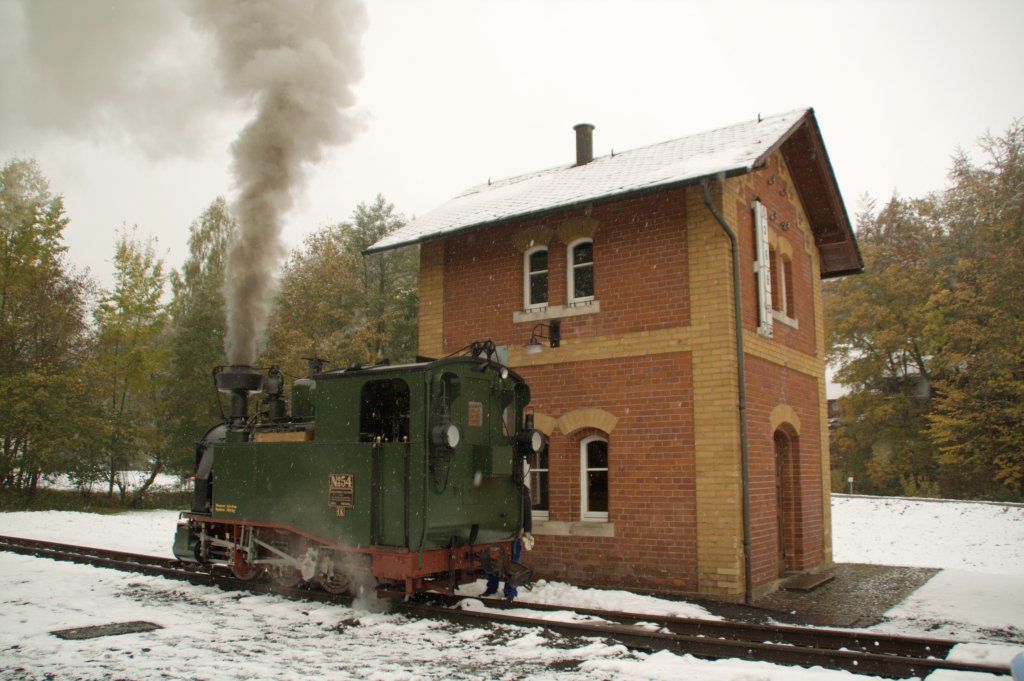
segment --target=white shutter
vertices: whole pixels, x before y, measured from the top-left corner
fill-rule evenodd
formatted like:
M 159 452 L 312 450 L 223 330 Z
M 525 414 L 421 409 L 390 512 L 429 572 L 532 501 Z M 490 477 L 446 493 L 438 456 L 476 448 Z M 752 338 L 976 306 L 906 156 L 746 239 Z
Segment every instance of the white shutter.
M 755 228 L 755 236 L 757 247 L 757 261 L 754 266 L 757 277 L 758 305 L 758 333 L 767 337 L 773 337 L 772 293 L 771 286 L 767 209 L 760 201 L 755 201 L 752 205 Z

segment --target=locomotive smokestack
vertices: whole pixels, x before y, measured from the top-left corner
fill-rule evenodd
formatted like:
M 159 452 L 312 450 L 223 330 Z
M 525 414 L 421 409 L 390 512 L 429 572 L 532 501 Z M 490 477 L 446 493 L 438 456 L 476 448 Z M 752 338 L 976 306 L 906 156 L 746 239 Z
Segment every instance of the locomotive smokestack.
M 213 371 L 217 390 L 231 395 L 231 409 L 229 421 L 232 427 L 240 427 L 244 425 L 248 417 L 248 399 L 249 393 L 261 391 L 263 383 L 263 376 L 258 368 L 248 366 L 233 365 L 218 367 Z
M 586 123 L 581 123 L 574 126 L 576 133 L 576 166 L 581 166 L 593 161 L 593 135 L 594 125 Z

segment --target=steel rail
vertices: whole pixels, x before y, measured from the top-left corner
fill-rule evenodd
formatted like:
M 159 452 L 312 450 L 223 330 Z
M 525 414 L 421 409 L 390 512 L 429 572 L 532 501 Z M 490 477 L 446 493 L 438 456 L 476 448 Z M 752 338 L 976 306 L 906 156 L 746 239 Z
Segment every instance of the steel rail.
M 388 602 L 391 611 L 418 618 L 440 618 L 472 626 L 497 624 L 545 629 L 564 636 L 607 639 L 637 650 L 652 651 L 666 650 L 708 659 L 732 658 L 806 667 L 818 666 L 892 678 L 921 677 L 940 669 L 1010 676 L 1009 667 L 944 660 L 957 641 L 876 634 L 865 632 L 656 616 L 553 605 L 478 599 L 487 609 L 466 609 L 466 598 L 432 595 L 426 600 Z M 0 536 L 0 550 L 163 577 L 226 589 L 275 594 L 290 598 L 350 605 L 355 599 L 301 587 L 286 588 L 270 583 L 237 579 L 226 571 L 214 571 L 171 558 L 92 548 L 30 539 Z M 570 611 L 593 621 L 559 621 L 503 612 L 512 609 L 544 612 Z
M 563 622 L 474 610 L 453 610 L 450 603 L 432 608 L 406 604 L 412 614 L 423 617 L 431 616 L 442 607 L 458 614 L 448 618 L 479 625 L 481 621 L 500 622 L 510 625 L 542 627 L 563 635 L 589 637 L 602 636 L 632 648 L 649 651 L 665 650 L 710 659 L 733 658 L 805 667 L 817 666 L 891 678 L 923 677 L 938 669 L 1010 676 L 1009 666 L 950 661 L 937 656 L 950 651 L 957 641 L 908 637 L 874 635 L 870 633 L 679 618 L 669 618 L 552 605 L 506 603 L 492 599 L 478 599 L 495 609 L 527 609 L 547 611 L 564 611 L 600 618 L 606 622 Z M 870 652 L 875 648 L 892 652 Z
M 637 625 L 657 624 L 660 628 L 681 635 L 713 637 L 742 641 L 773 642 L 826 649 L 849 650 L 888 655 L 946 658 L 958 641 L 946 639 L 893 635 L 866 631 L 803 627 L 779 624 L 768 625 L 746 622 L 650 615 L 642 613 L 615 612 L 564 605 L 513 602 L 495 599 L 482 599 L 489 607 L 498 609 L 525 608 L 543 611 L 562 611 L 569 609 L 578 614 L 613 620 L 619 623 Z M 447 597 L 435 594 L 430 597 L 453 606 L 462 599 L 458 597 Z

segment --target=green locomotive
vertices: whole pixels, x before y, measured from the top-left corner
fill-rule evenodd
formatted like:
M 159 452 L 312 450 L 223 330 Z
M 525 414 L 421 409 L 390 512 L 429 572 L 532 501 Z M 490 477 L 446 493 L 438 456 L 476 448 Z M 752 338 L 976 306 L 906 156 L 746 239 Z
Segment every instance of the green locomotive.
M 361 367 L 326 372 L 313 361 L 308 377 L 293 382 L 290 411 L 283 397 L 284 377 L 274 368 L 265 375 L 253 367 L 220 367 L 213 373 L 218 389 L 231 395 L 231 416 L 210 430 L 197 445 L 195 488 L 192 510 L 181 514 L 173 551 L 180 560 L 227 567 L 241 580 L 267 575 L 283 587 L 313 582 L 332 592 L 355 592 L 370 587 L 385 595 L 408 595 L 427 590 L 450 591 L 482 574 L 520 582 L 529 572 L 512 559 L 514 544 L 529 527 L 529 501 L 523 478 L 523 457 L 543 447 L 544 435 L 532 427 L 532 415 L 524 413 L 531 394 L 523 380 L 498 362 L 490 341 L 472 344 L 467 355 L 405 365 Z M 264 392 L 257 416 L 248 416 L 249 395 Z

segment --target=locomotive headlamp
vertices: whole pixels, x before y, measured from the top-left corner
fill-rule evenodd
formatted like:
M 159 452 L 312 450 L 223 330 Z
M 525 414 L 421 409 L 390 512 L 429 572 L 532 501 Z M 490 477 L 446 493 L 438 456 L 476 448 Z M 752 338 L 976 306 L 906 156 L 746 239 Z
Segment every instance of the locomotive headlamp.
M 435 446 L 453 449 L 458 446 L 461 440 L 461 432 L 455 424 L 448 422 L 444 422 L 436 425 L 432 428 L 432 440 Z
M 545 444 L 545 436 L 541 431 L 534 429 L 523 429 L 518 435 L 519 446 L 521 451 L 529 453 L 537 453 L 541 451 Z

